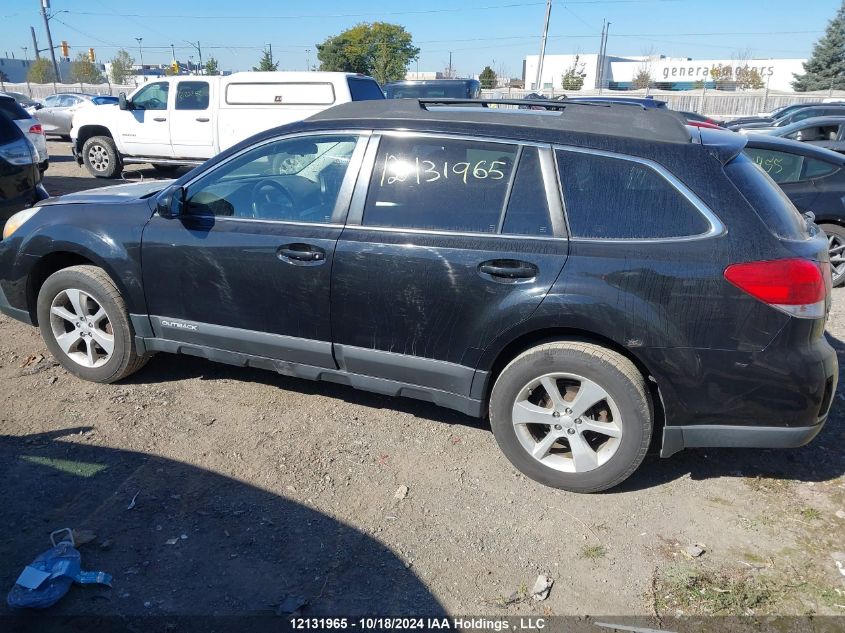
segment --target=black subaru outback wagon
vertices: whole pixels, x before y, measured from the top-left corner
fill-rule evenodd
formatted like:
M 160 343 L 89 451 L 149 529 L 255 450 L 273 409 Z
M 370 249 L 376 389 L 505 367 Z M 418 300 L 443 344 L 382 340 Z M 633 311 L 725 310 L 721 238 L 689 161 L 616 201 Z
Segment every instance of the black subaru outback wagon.
M 838 378 L 836 355 L 823 336 L 830 299 L 830 270 L 825 235 L 795 210 L 764 172 L 742 153 L 745 137 L 726 132 L 692 132 L 669 112 L 611 104 L 553 104 L 555 111 L 476 107 L 413 100 L 350 103 L 246 140 L 174 182 L 142 182 L 64 196 L 12 217 L 0 246 L 0 301 L 3 313 L 39 327 L 50 350 L 68 370 L 85 379 L 112 383 L 138 370 L 153 352 L 174 352 L 425 400 L 489 420 L 500 447 L 517 468 L 542 483 L 574 491 L 597 491 L 619 484 L 639 466 L 654 433 L 662 433 L 661 455 L 701 446 L 796 447 L 813 439 L 826 419 Z

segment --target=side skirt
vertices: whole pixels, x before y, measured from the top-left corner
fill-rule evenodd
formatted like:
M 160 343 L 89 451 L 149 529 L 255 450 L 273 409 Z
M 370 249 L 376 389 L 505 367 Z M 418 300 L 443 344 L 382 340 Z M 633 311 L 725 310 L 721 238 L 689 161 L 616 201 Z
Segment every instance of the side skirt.
M 340 369 L 331 369 L 225 350 L 192 343 L 188 343 L 159 338 L 148 338 L 138 336 L 135 343 L 140 352 L 167 352 L 195 356 L 222 363 L 243 367 L 251 367 L 271 370 L 286 376 L 330 382 L 350 386 L 357 389 L 386 395 L 407 397 L 430 402 L 443 407 L 455 410 L 474 417 L 481 417 L 483 406 L 481 401 L 446 391 L 402 382 L 353 373 Z

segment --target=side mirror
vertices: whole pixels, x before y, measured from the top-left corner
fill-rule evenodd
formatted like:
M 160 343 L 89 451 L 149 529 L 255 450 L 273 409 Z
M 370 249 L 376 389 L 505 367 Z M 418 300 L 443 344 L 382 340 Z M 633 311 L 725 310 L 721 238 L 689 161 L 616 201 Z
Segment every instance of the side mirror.
M 131 110 L 131 102 L 127 100 L 125 92 L 119 93 L 118 101 L 119 109 L 122 110 Z
M 164 191 L 159 197 L 157 203 L 157 212 L 160 217 L 168 219 L 176 218 L 182 215 L 186 200 L 186 191 L 184 187 L 178 186 L 174 186 Z

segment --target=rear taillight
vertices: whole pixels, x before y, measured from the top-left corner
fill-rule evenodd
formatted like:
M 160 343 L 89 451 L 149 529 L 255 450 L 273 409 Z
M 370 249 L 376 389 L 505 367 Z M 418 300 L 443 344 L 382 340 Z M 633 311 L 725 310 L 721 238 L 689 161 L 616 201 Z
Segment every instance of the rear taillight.
M 741 263 L 728 266 L 723 274 L 726 280 L 757 299 L 783 312 L 795 317 L 816 319 L 824 317 L 827 292 L 823 264 L 808 259 L 789 259 Z
M 43 129 L 41 124 L 34 124 L 36 125 L 32 125 L 29 129 L 29 133 L 32 134 L 43 134 Z

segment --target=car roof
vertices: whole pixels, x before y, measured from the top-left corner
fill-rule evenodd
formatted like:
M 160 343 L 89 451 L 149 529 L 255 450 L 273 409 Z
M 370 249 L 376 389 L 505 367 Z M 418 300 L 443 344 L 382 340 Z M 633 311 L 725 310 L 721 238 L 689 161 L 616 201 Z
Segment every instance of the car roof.
M 845 166 L 845 155 L 840 154 L 831 150 L 811 144 L 769 135 L 747 135 L 747 147 L 766 149 L 788 153 L 798 154 L 836 164 L 841 166 Z
M 663 142 L 691 143 L 690 134 L 676 114 L 666 110 L 642 107 L 634 108 L 629 104 L 554 101 L 429 99 L 394 99 L 350 102 L 327 109 L 306 120 L 314 122 L 339 122 L 365 124 L 374 128 L 397 127 L 434 128 L 448 124 L 460 123 L 469 126 L 493 129 L 504 126 L 542 138 L 544 132 L 566 132 Z M 512 108 L 527 105 L 531 107 L 550 108 L 553 112 L 536 112 L 529 109 L 516 110 Z M 514 136 L 507 131 L 503 136 Z
M 786 132 L 807 127 L 826 125 L 845 125 L 845 114 L 837 116 L 831 116 L 811 117 L 779 128 L 775 128 L 777 134 L 779 135 Z

